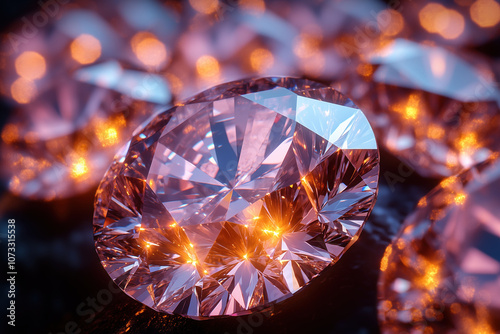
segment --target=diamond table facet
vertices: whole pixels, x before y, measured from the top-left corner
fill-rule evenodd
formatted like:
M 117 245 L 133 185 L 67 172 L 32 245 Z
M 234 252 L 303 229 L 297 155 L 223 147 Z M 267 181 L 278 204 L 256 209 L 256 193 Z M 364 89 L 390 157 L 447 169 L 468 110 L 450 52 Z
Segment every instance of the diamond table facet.
M 375 138 L 366 117 L 351 101 L 333 89 L 308 80 L 285 78 L 266 78 L 225 83 L 199 94 L 189 101 L 162 113 L 139 131 L 117 157 L 101 184 L 96 196 L 94 220 L 94 236 L 98 254 L 109 275 L 128 295 L 158 311 L 178 314 L 197 319 L 227 315 L 238 315 L 265 308 L 294 294 L 329 265 L 336 262 L 357 237 L 375 202 L 379 170 L 379 158 Z

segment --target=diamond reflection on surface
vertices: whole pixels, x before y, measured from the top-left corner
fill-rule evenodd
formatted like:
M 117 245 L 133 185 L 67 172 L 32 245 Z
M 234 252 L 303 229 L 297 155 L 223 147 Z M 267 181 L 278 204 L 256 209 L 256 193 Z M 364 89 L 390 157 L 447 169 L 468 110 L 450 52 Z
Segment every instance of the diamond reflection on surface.
M 115 161 L 97 191 L 94 221 L 94 234 L 97 252 L 107 272 L 128 295 L 158 311 L 179 314 L 194 318 L 242 314 L 257 307 L 262 308 L 291 296 L 330 264 L 335 262 L 356 239 L 375 201 L 378 179 L 378 151 L 373 133 L 364 115 L 351 101 L 332 89 L 307 80 L 284 78 L 267 78 L 227 83 L 201 93 L 188 102 L 161 114 L 139 131 Z
M 419 332 L 426 333 L 494 333 L 500 330 L 498 314 L 500 309 L 500 220 L 500 212 L 498 207 L 500 179 L 500 160 L 488 160 L 459 175 L 446 179 L 436 188 L 419 202 L 417 210 L 407 219 L 398 236 L 387 249 L 381 263 L 381 276 L 379 280 L 379 319 L 383 333 Z

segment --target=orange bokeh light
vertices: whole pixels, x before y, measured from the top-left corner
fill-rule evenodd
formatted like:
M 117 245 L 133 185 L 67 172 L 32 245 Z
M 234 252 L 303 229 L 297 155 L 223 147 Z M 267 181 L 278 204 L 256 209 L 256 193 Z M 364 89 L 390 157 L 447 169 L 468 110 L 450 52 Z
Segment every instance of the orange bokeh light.
M 264 72 L 272 67 L 274 63 L 274 59 L 273 55 L 269 50 L 262 48 L 256 48 L 250 55 L 250 64 L 253 70 L 259 72 Z
M 215 77 L 219 74 L 220 70 L 219 63 L 216 58 L 213 57 L 208 55 L 202 55 L 196 62 L 196 67 L 197 71 L 201 77 L 206 78 L 211 78 Z
M 81 157 L 80 157 L 72 164 L 71 169 L 71 176 L 74 178 L 80 178 L 87 174 L 89 170 L 85 158 Z
M 5 143 L 10 144 L 14 142 L 18 139 L 19 139 L 19 132 L 17 126 L 13 124 L 7 124 L 3 129 L 1 136 L 2 139 Z
M 131 42 L 131 46 L 133 51 L 136 56 L 144 65 L 149 66 L 159 66 L 165 63 L 167 59 L 167 50 L 164 44 L 156 38 L 153 34 L 146 32 L 139 32 L 132 38 Z
M 100 57 L 102 49 L 101 44 L 99 40 L 93 36 L 88 34 L 83 34 L 74 39 L 70 46 L 71 56 L 72 54 L 73 59 L 82 64 L 90 64 L 96 61 Z
M 218 9 L 219 5 L 218 0 L 189 0 L 189 2 L 192 7 L 192 8 L 201 13 L 206 14 L 211 14 L 215 12 Z
M 11 87 L 11 95 L 14 100 L 21 104 L 25 104 L 30 102 L 37 94 L 37 89 L 35 83 L 32 81 L 21 77 L 14 81 Z
M 15 61 L 15 67 L 16 71 L 22 78 L 30 80 L 38 79 L 44 76 L 46 69 L 46 64 L 45 60 L 43 56 L 36 52 L 30 51 L 26 51 L 17 57 Z
M 420 98 L 419 96 L 415 94 L 411 94 L 408 100 L 408 102 L 405 108 L 404 113 L 405 118 L 411 120 L 415 120 L 417 117 L 420 107 Z
M 462 15 L 455 10 L 447 8 L 440 4 L 434 3 L 429 3 L 420 10 L 419 15 L 419 20 L 423 28 L 429 32 L 439 34 L 446 39 L 454 39 L 458 37 L 463 33 L 465 26 L 465 21 Z
M 462 135 L 459 139 L 457 143 L 457 148 L 462 152 L 469 152 L 479 148 L 479 144 L 477 138 L 477 134 L 474 132 L 467 132 Z
M 471 18 L 478 26 L 486 28 L 496 26 L 500 21 L 500 4 L 493 0 L 476 0 L 470 8 L 470 12 Z

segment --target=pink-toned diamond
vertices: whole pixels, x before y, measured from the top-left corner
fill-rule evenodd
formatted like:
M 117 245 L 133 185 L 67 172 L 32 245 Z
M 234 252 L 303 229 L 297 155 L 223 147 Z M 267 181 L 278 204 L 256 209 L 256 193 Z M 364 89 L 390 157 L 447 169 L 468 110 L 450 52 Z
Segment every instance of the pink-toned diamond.
M 348 99 L 333 89 L 307 80 L 284 78 L 266 78 L 227 83 L 201 93 L 189 102 L 162 113 L 136 134 L 111 167 L 97 191 L 94 221 L 94 235 L 98 254 L 104 267 L 115 282 L 130 296 L 158 311 L 179 314 L 194 318 L 242 314 L 257 308 L 262 309 L 295 293 L 329 265 L 335 262 L 356 239 L 375 201 L 379 169 L 378 151 L 372 130 L 363 113 Z
M 152 114 L 155 107 L 168 103 L 171 98 L 169 88 L 162 75 L 150 73 L 163 69 L 170 61 L 166 47 L 159 37 L 170 45 L 175 38 L 176 24 L 167 8 L 154 1 L 112 1 L 106 3 L 91 1 L 75 1 L 69 6 L 60 6 L 56 3 L 46 4 L 34 15 L 28 14 L 20 26 L 14 28 L 0 48 L 0 93 L 11 106 L 12 112 L 0 134 L 0 178 L 6 182 L 10 191 L 22 197 L 47 200 L 75 195 L 96 186 L 108 166 L 117 148 L 121 146 L 137 126 Z M 41 27 L 33 25 L 40 13 L 52 18 Z M 113 20 L 104 19 L 112 16 Z
M 398 38 L 380 51 L 369 56 L 369 62 L 359 66 L 358 71 L 365 77 L 349 84 L 341 83 L 343 89 L 353 97 L 371 120 L 380 142 L 390 151 L 423 176 L 439 177 L 453 175 L 461 171 L 487 159 L 492 152 L 499 150 L 500 139 L 498 129 L 500 122 L 500 92 L 493 81 L 493 73 L 488 63 L 484 61 L 479 64 L 470 62 L 441 47 L 424 45 Z
M 459 175 L 446 179 L 435 189 L 420 201 L 417 209 L 406 221 L 399 235 L 387 249 L 381 264 L 381 275 L 379 283 L 379 319 L 383 333 L 497 333 L 500 329 L 500 216 L 498 187 L 500 186 L 500 160 L 489 160 Z

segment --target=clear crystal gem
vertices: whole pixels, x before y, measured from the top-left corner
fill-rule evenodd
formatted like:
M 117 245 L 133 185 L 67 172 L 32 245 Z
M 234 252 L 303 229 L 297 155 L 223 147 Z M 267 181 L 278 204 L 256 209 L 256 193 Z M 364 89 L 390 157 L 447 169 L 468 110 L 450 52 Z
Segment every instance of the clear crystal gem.
M 498 189 L 500 185 L 500 160 L 489 160 L 459 175 L 446 179 L 435 189 L 420 201 L 417 209 L 406 221 L 399 235 L 387 249 L 381 264 L 381 275 L 379 283 L 379 317 L 383 333 L 497 333 L 500 329 L 500 219 L 499 197 Z
M 265 78 L 226 83 L 201 93 L 188 102 L 160 114 L 136 134 L 115 160 L 102 182 L 96 195 L 94 225 L 96 248 L 104 267 L 115 282 L 131 297 L 161 312 L 174 313 L 194 318 L 242 314 L 257 308 L 262 309 L 295 293 L 330 264 L 335 262 L 356 239 L 375 201 L 379 170 L 379 157 L 374 135 L 364 114 L 348 99 L 333 89 L 307 80 L 286 78 Z

